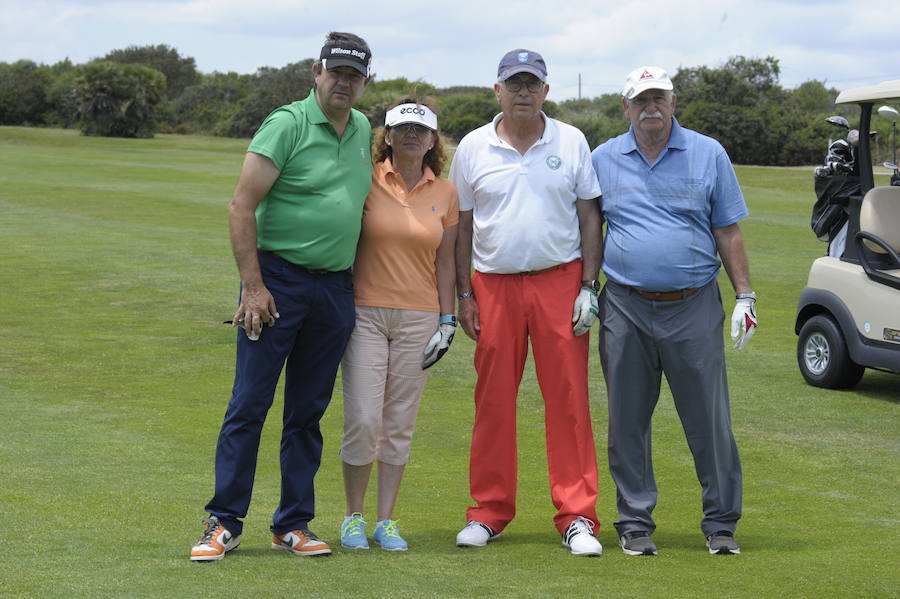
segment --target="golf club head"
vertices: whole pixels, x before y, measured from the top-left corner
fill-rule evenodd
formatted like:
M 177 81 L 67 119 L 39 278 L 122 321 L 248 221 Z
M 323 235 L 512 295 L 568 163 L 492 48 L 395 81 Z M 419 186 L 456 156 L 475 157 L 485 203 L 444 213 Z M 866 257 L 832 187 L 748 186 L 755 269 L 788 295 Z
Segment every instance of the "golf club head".
M 840 127 L 847 129 L 850 128 L 848 120 L 844 117 L 839 115 L 835 115 L 826 118 L 826 122 L 835 126 Z
M 900 114 L 897 109 L 887 105 L 883 105 L 877 109 L 878 114 L 883 117 L 891 121 L 891 122 L 895 122 Z
M 851 145 L 847 140 L 839 139 L 830 144 L 825 160 L 825 165 L 830 168 L 833 172 L 840 173 L 848 173 L 852 171 L 853 165 L 853 153 Z

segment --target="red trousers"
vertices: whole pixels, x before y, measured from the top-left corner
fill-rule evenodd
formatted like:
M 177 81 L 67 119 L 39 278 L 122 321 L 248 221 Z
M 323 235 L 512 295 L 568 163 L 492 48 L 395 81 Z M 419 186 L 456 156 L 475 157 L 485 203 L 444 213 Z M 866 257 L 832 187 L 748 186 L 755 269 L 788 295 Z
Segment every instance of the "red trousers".
M 467 509 L 467 519 L 482 522 L 498 532 L 504 529 L 515 515 L 517 480 L 516 400 L 531 338 L 537 377 L 544 398 L 546 440 L 551 498 L 557 511 L 553 521 L 561 535 L 575 518 L 583 516 L 597 523 L 596 504 L 598 489 L 597 460 L 588 404 L 588 334 L 576 338 L 572 330 L 573 305 L 580 288 L 581 262 L 577 260 L 554 269 L 534 274 L 474 274 L 473 286 L 480 316 L 480 332 L 474 359 L 477 376 L 475 392 L 475 412 L 470 459 L 470 492 L 477 505 Z

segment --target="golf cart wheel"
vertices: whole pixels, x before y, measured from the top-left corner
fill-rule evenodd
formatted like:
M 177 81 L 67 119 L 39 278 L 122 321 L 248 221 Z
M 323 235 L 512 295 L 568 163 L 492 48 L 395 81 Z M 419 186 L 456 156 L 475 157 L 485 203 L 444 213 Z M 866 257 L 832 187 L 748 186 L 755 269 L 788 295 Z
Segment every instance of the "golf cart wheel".
M 834 320 L 829 316 L 821 314 L 809 319 L 802 327 L 799 336 L 797 348 L 797 357 L 800 370 L 807 383 L 814 386 L 833 389 L 844 389 L 854 387 L 863 375 L 865 368 L 852 362 L 840 329 Z

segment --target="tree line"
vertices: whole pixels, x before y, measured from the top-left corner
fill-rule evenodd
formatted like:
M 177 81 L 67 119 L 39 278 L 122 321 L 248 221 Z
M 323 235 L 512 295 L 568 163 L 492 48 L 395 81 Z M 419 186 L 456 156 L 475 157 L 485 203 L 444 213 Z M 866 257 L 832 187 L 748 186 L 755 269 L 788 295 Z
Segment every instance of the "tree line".
M 86 135 L 133 137 L 150 137 L 156 132 L 250 138 L 267 114 L 276 107 L 306 97 L 313 85 L 310 58 L 278 68 L 262 67 L 252 74 L 198 72 L 194 58 L 181 56 L 176 49 L 164 44 L 113 50 L 101 58 L 79 65 L 66 60 L 48 66 L 28 60 L 0 64 L 0 125 L 77 127 Z M 842 134 L 824 121 L 827 116 L 838 113 L 855 120 L 852 109 L 833 104 L 838 91 L 812 79 L 791 90 L 779 85 L 780 67 L 777 59 L 734 56 L 720 66 L 682 67 L 672 76 L 678 98 L 676 116 L 682 125 L 719 139 L 735 163 L 763 165 L 801 165 L 821 163 L 828 140 Z M 381 80 L 376 78 L 357 107 L 377 126 L 383 123 L 385 108 L 400 94 L 432 95 L 439 100 L 441 130 L 454 141 L 493 118 L 498 109 L 491 87 L 465 86 L 438 88 L 428 83 L 400 78 Z M 545 113 L 582 129 L 591 148 L 628 129 L 618 92 L 590 98 L 545 102 Z M 874 123 L 882 128 L 882 139 L 887 140 L 888 124 Z

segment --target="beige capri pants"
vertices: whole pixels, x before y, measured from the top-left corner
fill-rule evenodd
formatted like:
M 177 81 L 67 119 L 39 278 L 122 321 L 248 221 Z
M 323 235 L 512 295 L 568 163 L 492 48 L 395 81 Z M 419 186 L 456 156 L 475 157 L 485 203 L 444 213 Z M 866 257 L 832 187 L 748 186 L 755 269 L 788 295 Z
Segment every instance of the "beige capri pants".
M 356 324 L 341 363 L 344 401 L 344 433 L 340 456 L 345 463 L 355 466 L 367 465 L 377 460 L 392 465 L 405 465 L 409 459 L 411 440 L 422 392 L 429 372 L 421 367 L 425 345 L 438 327 L 439 316 L 436 312 L 364 306 L 356 306 Z

